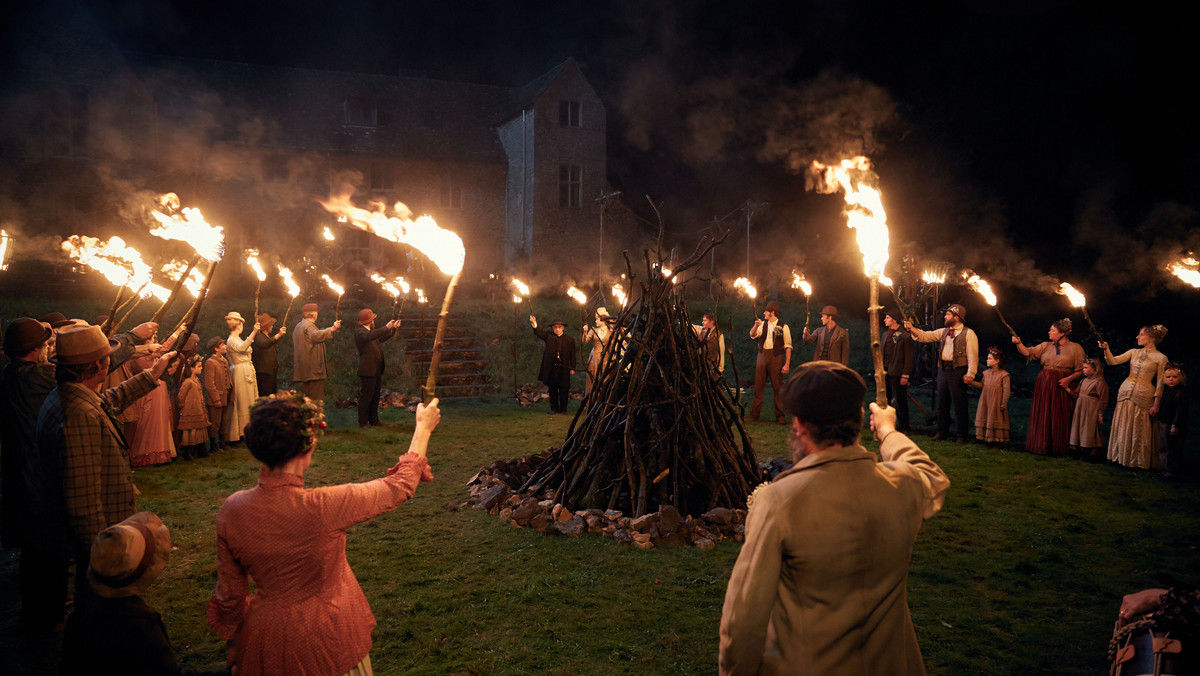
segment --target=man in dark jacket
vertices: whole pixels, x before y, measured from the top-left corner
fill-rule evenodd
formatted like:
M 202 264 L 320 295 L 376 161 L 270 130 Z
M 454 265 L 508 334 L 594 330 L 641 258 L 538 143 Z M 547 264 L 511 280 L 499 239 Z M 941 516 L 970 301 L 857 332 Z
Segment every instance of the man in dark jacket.
M 572 337 L 564 334 L 565 324 L 562 320 L 554 320 L 551 333 L 538 328 L 536 317 L 530 314 L 530 321 L 534 334 L 545 343 L 544 351 L 539 374 L 539 380 L 547 385 L 549 391 L 551 414 L 566 413 L 571 376 L 575 373 L 573 366 L 576 361 L 575 342 Z
M 897 430 L 907 434 L 911 432 L 907 388 L 914 364 L 915 344 L 911 336 L 899 323 L 905 318 L 895 309 L 887 309 L 884 315 L 884 323 L 887 330 L 881 338 L 883 358 L 886 375 L 886 386 L 888 403 L 897 410 Z
M 286 327 L 281 327 L 274 336 L 269 335 L 275 323 L 275 318 L 266 313 L 260 313 L 257 318 L 257 322 L 260 326 L 260 331 L 253 336 L 251 360 L 255 370 L 259 397 L 264 397 L 274 395 L 277 389 L 278 357 L 276 344 L 286 332 Z
M 0 472 L 3 480 L 2 529 L 4 547 L 20 547 L 19 571 L 21 600 L 20 617 L 23 630 L 32 638 L 45 634 L 61 622 L 67 597 L 67 573 L 71 558 L 46 546 L 40 535 L 40 520 L 48 511 L 45 501 L 59 494 L 54 460 L 39 453 L 36 435 L 38 414 L 46 397 L 56 386 L 54 365 L 46 362 L 46 351 L 52 328 L 32 318 L 17 318 L 10 323 L 4 334 L 3 350 L 11 361 L 0 376 Z
M 358 421 L 360 427 L 381 426 L 378 416 L 382 374 L 385 366 L 385 360 L 380 344 L 394 336 L 396 327 L 400 326 L 400 320 L 391 320 L 377 330 L 373 325 L 377 316 L 369 307 L 359 311 L 358 326 L 355 331 L 355 343 L 359 354 L 358 373 L 360 380 L 360 391 L 358 401 Z

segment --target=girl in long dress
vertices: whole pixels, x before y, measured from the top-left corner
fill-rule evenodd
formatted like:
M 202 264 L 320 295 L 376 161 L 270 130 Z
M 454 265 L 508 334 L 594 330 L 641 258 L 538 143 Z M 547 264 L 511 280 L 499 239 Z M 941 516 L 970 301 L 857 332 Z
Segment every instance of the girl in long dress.
M 138 400 L 130 408 L 139 408 L 138 423 L 129 442 L 130 465 L 135 467 L 170 463 L 177 453 L 173 438 L 173 411 L 170 397 L 166 383 L 160 379 L 153 390 Z M 155 352 L 133 359 L 133 372 L 138 373 L 151 367 L 159 356 L 172 348 L 179 334 L 173 334 Z M 149 339 L 153 344 L 157 339 L 156 333 Z
M 1106 361 L 1110 366 L 1130 362 L 1130 374 L 1119 388 L 1108 448 L 1108 459 L 1124 466 L 1145 469 L 1161 469 L 1161 464 L 1158 453 L 1158 430 L 1152 418 L 1157 415 L 1164 386 L 1163 376 L 1168 357 L 1156 348 L 1166 336 L 1167 328 L 1161 325 L 1142 327 L 1136 338 L 1139 347 L 1114 357 L 1105 341 L 1098 344 L 1104 351 Z
M 241 334 L 245 321 L 239 313 L 235 311 L 227 314 L 225 320 L 230 333 L 226 340 L 227 358 L 230 364 L 230 378 L 232 385 L 228 414 L 225 419 L 224 440 L 228 443 L 235 443 L 241 440 L 245 426 L 249 423 L 249 411 L 251 403 L 257 398 L 257 383 L 255 371 L 252 362 L 252 343 L 260 328 L 257 322 L 249 336 L 242 338 Z
M 970 385 L 982 390 L 977 407 L 976 416 L 976 436 L 978 440 L 987 443 L 1007 443 L 1010 439 L 1010 421 L 1007 406 L 1010 395 L 1010 384 L 1009 373 L 1003 369 L 1003 355 L 998 347 L 988 347 L 988 354 L 986 359 L 987 369 L 982 372 L 981 381 L 972 381 Z
M 609 315 L 605 307 L 598 307 L 596 311 L 594 327 L 584 326 L 582 330 L 583 344 L 592 343 L 592 348 L 587 366 L 587 373 L 585 395 L 590 393 L 602 369 L 601 362 L 611 331 L 607 323 Z
M 1102 426 L 1109 399 L 1109 389 L 1103 377 L 1103 369 L 1098 359 L 1090 358 L 1084 362 L 1082 379 L 1077 392 L 1072 394 L 1077 400 L 1072 422 L 1069 444 L 1069 448 L 1087 461 L 1097 461 L 1101 459 L 1104 442 Z

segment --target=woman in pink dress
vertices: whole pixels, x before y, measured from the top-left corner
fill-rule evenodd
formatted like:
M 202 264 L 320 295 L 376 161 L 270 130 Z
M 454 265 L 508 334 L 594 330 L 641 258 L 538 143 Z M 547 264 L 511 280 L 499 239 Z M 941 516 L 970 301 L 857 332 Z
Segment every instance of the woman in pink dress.
M 325 427 L 321 408 L 300 396 L 267 400 L 253 408 L 245 437 L 248 450 L 262 463 L 257 486 L 229 496 L 217 514 L 218 582 L 206 614 L 211 628 L 229 642 L 229 658 L 243 676 L 266 674 L 372 674 L 369 655 L 375 618 L 346 560 L 346 529 L 391 510 L 413 496 L 418 482 L 433 480 L 425 457 L 429 440 L 441 417 L 436 400 L 417 408 L 415 430 L 407 453 L 383 477 L 371 481 L 307 489 L 303 477 L 316 449 L 318 432 Z M 250 577 L 254 580 L 257 594 L 247 599 Z
M 159 379 L 154 390 L 135 402 L 130 408 L 139 408 L 138 423 L 130 440 L 130 465 L 134 467 L 170 463 L 177 453 L 173 439 L 173 409 L 166 383 Z M 177 334 L 173 334 L 153 353 L 133 359 L 132 372 L 136 374 L 151 367 L 160 356 L 171 349 L 177 338 Z M 152 344 L 158 338 L 155 333 L 149 340 Z

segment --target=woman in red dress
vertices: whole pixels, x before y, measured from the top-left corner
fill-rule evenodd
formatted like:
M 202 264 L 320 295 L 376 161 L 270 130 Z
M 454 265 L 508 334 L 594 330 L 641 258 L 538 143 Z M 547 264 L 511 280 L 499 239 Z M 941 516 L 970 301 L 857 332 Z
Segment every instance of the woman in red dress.
M 1080 377 L 1085 355 L 1081 346 L 1069 340 L 1072 324 L 1069 319 L 1064 318 L 1053 323 L 1048 332 L 1049 340 L 1031 348 L 1025 346 L 1017 336 L 1011 338 L 1020 353 L 1031 361 L 1036 360 L 1041 361 L 1042 369 L 1036 380 L 1031 405 L 1025 449 L 1038 454 L 1048 454 L 1059 457 L 1066 455 L 1075 402 L 1070 395 L 1071 384 Z

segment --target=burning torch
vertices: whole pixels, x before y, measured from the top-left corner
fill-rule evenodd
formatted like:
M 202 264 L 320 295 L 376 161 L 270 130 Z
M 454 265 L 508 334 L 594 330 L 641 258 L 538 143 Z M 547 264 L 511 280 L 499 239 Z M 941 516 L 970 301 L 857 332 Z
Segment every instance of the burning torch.
M 256 288 L 254 307 L 254 321 L 257 322 L 257 318 L 259 314 L 259 300 L 262 283 L 265 281 L 266 275 L 258 260 L 258 251 L 255 249 L 246 249 L 246 262 L 254 271 L 257 277 L 258 281 Z
M 968 270 L 962 273 L 967 285 L 982 296 L 988 304 L 994 308 L 1000 320 L 1014 338 L 1019 338 L 1016 332 L 1005 319 L 997 304 L 997 298 L 991 289 L 989 284 L 972 271 Z
M 1056 293 L 1067 296 L 1072 306 L 1080 308 L 1092 332 L 1100 343 L 1105 341 L 1091 319 L 1086 309 L 1086 299 L 1084 295 L 1073 287 L 1071 284 L 1063 282 Z
M 752 313 L 756 322 L 759 318 L 757 311 L 756 302 L 757 290 L 747 277 L 738 277 L 734 283 L 734 288 L 740 290 L 751 301 Z
M 344 287 L 334 282 L 328 274 L 322 274 L 321 276 L 329 288 L 331 290 L 337 294 L 337 299 L 335 307 L 335 321 L 340 321 L 340 303 L 345 291 Z
M 288 315 L 296 297 L 300 294 L 300 288 L 294 280 L 292 272 L 287 268 L 280 264 L 276 264 L 280 277 L 288 291 L 290 298 L 285 314 L 282 320 L 281 325 L 286 329 Z
M 806 311 L 804 328 L 807 330 L 810 318 L 810 303 L 812 292 L 812 288 L 810 284 L 803 275 L 800 275 L 793 271 L 793 275 L 792 288 L 797 288 L 805 295 L 806 301 Z

